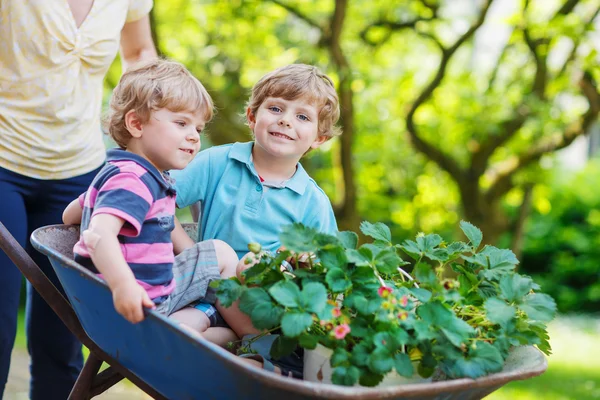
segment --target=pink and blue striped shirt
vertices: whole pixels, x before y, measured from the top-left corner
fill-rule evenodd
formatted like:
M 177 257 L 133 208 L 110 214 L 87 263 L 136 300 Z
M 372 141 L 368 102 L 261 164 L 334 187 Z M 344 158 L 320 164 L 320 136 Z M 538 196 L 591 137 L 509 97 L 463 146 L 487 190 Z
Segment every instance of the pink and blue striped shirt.
M 86 193 L 82 194 L 79 199 L 83 209 L 81 232 L 88 228 L 91 218 L 99 214 L 111 214 L 124 220 L 125 222 L 118 236 L 122 253 L 140 285 L 145 288 L 149 295 L 157 304 L 163 301 L 175 286 L 172 269 L 174 260 L 173 246 L 170 234 L 174 228 L 174 221 L 176 192 L 167 173 L 161 174 L 149 161 L 138 155 L 119 149 L 112 149 L 107 152 L 107 162 L 95 178 Z M 84 242 L 81 237 L 74 247 L 75 261 L 97 273 Z

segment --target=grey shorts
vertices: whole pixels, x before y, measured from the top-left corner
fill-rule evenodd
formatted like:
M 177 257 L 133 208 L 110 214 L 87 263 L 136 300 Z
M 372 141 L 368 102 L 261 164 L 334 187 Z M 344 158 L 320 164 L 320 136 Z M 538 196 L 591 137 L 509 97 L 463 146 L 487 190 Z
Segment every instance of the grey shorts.
M 214 289 L 209 287 L 210 282 L 221 279 L 214 242 L 211 240 L 201 242 L 197 243 L 176 256 L 173 267 L 173 271 L 175 283 L 175 289 L 161 304 L 157 305 L 156 311 L 164 314 L 169 315 L 193 303 L 197 303 L 200 300 L 205 303 L 215 304 L 216 300 L 216 293 Z

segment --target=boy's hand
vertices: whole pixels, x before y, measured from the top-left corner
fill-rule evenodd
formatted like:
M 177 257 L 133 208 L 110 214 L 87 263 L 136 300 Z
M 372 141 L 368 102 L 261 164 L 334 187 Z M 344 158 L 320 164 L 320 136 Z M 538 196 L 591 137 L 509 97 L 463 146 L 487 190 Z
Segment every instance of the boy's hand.
M 297 257 L 289 256 L 286 260 L 293 268 L 297 267 L 301 269 L 309 269 L 311 265 L 309 259 L 314 259 L 314 254 L 310 253 L 300 253 Z M 287 250 L 284 245 L 277 249 L 277 253 Z
M 146 291 L 138 284 L 134 282 L 133 284 L 129 283 L 125 283 L 114 288 L 113 291 L 113 300 L 116 311 L 133 324 L 143 321 L 144 317 L 143 307 L 150 308 L 155 308 L 154 302 L 149 297 Z

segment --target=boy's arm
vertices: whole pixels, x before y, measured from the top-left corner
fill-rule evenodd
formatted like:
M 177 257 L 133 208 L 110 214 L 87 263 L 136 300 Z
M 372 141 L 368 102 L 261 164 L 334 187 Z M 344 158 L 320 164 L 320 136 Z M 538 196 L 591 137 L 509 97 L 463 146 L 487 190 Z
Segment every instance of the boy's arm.
M 80 224 L 82 220 L 83 209 L 82 204 L 82 197 L 85 193 L 79 197 L 71 202 L 65 209 L 62 216 L 63 223 L 70 225 Z
M 106 214 L 98 214 L 91 218 L 89 229 L 82 233 L 83 239 L 94 265 L 103 276 L 111 290 L 115 307 L 118 313 L 132 323 L 137 323 L 144 319 L 143 307 L 153 308 L 154 304 L 146 292 L 137 282 L 122 253 L 117 236 L 125 221 L 117 216 Z
M 174 254 L 176 255 L 180 253 L 187 248 L 192 247 L 195 243 L 187 234 L 181 224 L 175 215 L 174 220 L 175 227 L 171 234 L 171 237 L 173 245 Z

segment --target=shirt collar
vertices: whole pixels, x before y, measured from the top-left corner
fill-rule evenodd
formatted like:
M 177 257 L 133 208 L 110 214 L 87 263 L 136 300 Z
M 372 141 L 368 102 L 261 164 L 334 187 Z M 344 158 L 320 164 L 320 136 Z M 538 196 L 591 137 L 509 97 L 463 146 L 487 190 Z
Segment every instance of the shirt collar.
M 241 143 L 234 143 L 229 154 L 229 158 L 236 160 L 246 165 L 258 181 L 259 179 L 258 175 L 251 160 L 252 150 L 254 142 Z M 285 187 L 290 189 L 299 194 L 303 195 L 310 180 L 308 175 L 300 163 L 298 163 L 295 174 L 285 182 Z
M 168 171 L 163 171 L 162 173 L 146 159 L 139 155 L 122 149 L 111 149 L 107 151 L 107 161 L 132 161 L 146 169 L 163 188 L 175 194 L 176 191 L 173 185 L 174 183 L 174 179 L 170 177 Z

